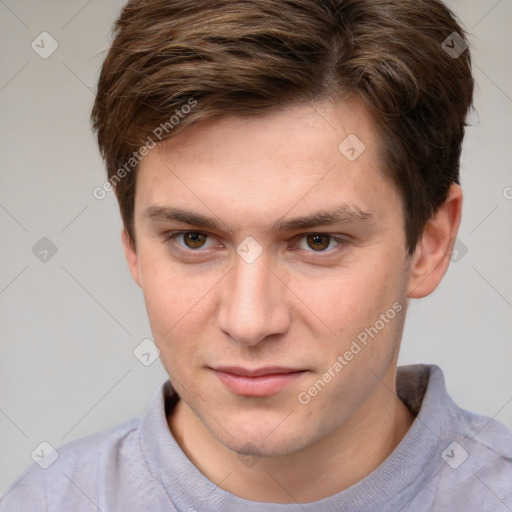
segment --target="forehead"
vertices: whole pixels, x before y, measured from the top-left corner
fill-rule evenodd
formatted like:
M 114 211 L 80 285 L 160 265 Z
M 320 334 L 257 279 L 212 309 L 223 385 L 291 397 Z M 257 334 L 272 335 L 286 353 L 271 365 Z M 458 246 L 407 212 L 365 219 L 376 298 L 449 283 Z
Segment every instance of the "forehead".
M 179 207 L 193 207 L 203 212 L 222 212 L 241 221 L 274 216 L 273 222 L 292 208 L 296 216 L 327 205 L 352 204 L 366 211 L 395 190 L 384 177 L 380 163 L 378 134 L 371 116 L 357 101 L 345 102 L 324 101 L 313 104 L 292 106 L 266 114 L 251 117 L 229 116 L 201 123 L 158 145 L 140 163 L 137 180 L 136 215 L 149 206 L 169 204 Z
M 360 102 L 353 99 L 344 101 L 327 100 L 306 104 L 301 104 L 283 107 L 271 112 L 249 116 L 226 116 L 201 122 L 185 132 L 158 145 L 155 153 L 173 160 L 175 165 L 182 163 L 196 164 L 203 162 L 214 164 L 220 159 L 224 161 L 237 160 L 246 162 L 267 160 L 274 161 L 310 161 L 320 163 L 339 153 L 338 146 L 350 134 L 365 140 L 366 149 L 371 152 L 376 149 L 376 136 L 373 119 Z

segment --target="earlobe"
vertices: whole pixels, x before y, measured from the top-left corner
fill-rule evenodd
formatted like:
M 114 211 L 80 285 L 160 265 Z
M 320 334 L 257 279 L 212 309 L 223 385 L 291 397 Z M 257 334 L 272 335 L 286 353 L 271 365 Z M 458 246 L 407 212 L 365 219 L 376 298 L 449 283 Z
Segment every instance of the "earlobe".
M 460 186 L 453 184 L 450 189 L 448 197 L 431 219 L 427 222 L 421 239 L 412 257 L 408 290 L 408 298 L 421 298 L 430 294 L 437 288 L 448 268 L 460 223 L 462 206 L 462 191 Z
M 125 228 L 122 230 L 121 237 L 124 251 L 127 263 L 131 274 L 135 282 L 141 287 L 141 282 L 138 261 L 138 257 L 133 243 Z

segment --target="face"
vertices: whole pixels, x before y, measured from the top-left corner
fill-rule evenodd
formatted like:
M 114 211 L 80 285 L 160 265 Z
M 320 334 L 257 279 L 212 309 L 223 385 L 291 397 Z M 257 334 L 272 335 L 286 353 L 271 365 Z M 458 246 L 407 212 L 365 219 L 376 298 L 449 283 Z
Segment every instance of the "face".
M 223 445 L 235 451 L 275 455 L 291 453 L 307 447 L 336 431 L 370 401 L 385 380 L 392 386 L 405 312 L 410 271 L 405 242 L 402 202 L 395 188 L 385 175 L 380 164 L 378 134 L 367 111 L 355 101 L 291 107 L 257 117 L 226 117 L 197 125 L 152 150 L 139 165 L 134 213 L 136 252 L 124 243 L 132 274 L 143 291 L 153 334 L 164 365 L 185 406 Z M 365 150 L 354 141 L 353 134 L 364 144 Z

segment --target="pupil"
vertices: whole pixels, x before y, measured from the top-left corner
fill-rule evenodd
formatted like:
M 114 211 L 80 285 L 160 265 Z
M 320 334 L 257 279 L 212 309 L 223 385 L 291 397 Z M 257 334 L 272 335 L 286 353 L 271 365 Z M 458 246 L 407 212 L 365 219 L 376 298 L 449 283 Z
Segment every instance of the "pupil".
M 200 233 L 190 233 L 185 236 L 185 244 L 192 248 L 198 248 L 202 246 L 204 244 L 205 240 L 205 235 L 204 235 Z
M 329 244 L 330 240 L 329 236 L 327 235 L 315 234 L 317 235 L 309 235 L 308 238 L 308 243 L 312 249 L 317 250 L 322 250 L 327 248 Z

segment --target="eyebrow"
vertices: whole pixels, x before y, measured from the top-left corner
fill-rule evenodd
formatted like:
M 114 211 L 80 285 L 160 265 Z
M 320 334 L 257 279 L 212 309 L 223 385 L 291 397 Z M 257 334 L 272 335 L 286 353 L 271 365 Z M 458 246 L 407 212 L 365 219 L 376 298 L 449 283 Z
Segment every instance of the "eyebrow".
M 365 221 L 373 217 L 372 213 L 366 212 L 355 206 L 349 205 L 343 205 L 332 210 L 325 210 L 316 212 L 312 214 L 285 220 L 279 220 L 272 227 L 272 231 L 277 232 L 300 230 L 318 226 L 325 226 L 337 224 L 342 224 L 357 223 Z M 178 222 L 206 229 L 222 231 L 226 226 L 222 227 L 219 222 L 213 218 L 188 210 L 173 207 L 153 205 L 147 208 L 142 217 L 151 220 L 156 219 L 160 219 L 173 222 Z

